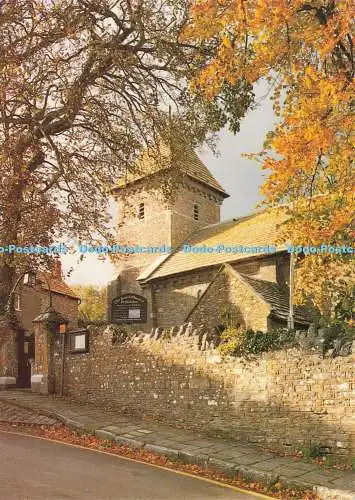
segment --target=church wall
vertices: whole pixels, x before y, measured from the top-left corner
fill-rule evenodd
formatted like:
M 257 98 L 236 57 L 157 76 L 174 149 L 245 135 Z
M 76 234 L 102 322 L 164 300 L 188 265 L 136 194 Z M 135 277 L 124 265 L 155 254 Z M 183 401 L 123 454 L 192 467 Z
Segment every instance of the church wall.
M 226 269 L 220 272 L 201 299 L 199 303 L 189 316 L 188 321 L 195 325 L 205 324 L 211 329 L 223 322 L 223 315 L 227 310 L 230 315 L 231 326 L 235 325 L 239 325 L 249 329 L 266 331 L 268 327 L 268 318 L 270 311 L 270 307 L 261 299 L 240 279 Z
M 276 282 L 276 259 L 273 255 L 269 257 L 265 257 L 252 259 L 247 261 L 240 260 L 235 262 L 231 264 L 233 268 L 239 272 L 254 277 L 252 278 L 260 279 L 268 281 Z
M 178 325 L 184 322 L 188 314 L 198 301 L 198 297 L 204 292 L 216 273 L 216 269 L 205 270 L 194 273 L 167 278 L 154 284 L 154 299 L 157 321 L 157 326 L 167 327 L 168 326 Z
M 182 324 L 198 301 L 198 296 L 202 294 L 218 271 L 218 266 L 214 267 L 206 270 L 201 269 L 165 278 L 154 283 L 154 297 L 157 321 L 155 325 L 164 327 Z M 239 272 L 261 279 L 272 281 L 276 281 L 276 257 L 269 257 L 271 258 L 257 259 L 246 262 L 241 261 L 233 263 L 232 267 Z M 208 315 L 215 326 L 218 322 L 217 318 L 220 314 L 215 310 L 218 304 L 218 311 L 222 308 L 223 304 L 232 304 L 238 306 L 238 300 L 243 301 L 245 304 L 247 299 L 242 296 L 241 290 L 235 291 L 234 295 L 230 294 L 228 301 L 224 296 L 223 290 L 221 289 L 216 292 L 214 297 L 215 303 L 210 302 L 208 307 L 209 311 Z M 266 310 L 260 308 L 255 312 L 255 316 L 252 320 L 252 313 L 250 313 L 250 321 L 251 327 L 263 330 L 267 330 L 266 318 L 268 314 Z M 249 303 L 254 307 L 255 298 L 250 298 Z M 260 310 L 260 317 L 257 316 Z
M 288 284 L 289 283 L 290 263 L 290 255 L 287 253 L 283 254 L 285 255 L 280 255 L 277 260 L 277 281 L 280 286 L 284 286 Z
M 116 243 L 123 246 L 127 246 L 138 245 L 144 247 L 155 247 L 164 245 L 171 246 L 171 220 L 170 211 L 168 207 L 167 201 L 160 189 L 158 179 L 151 180 L 151 189 L 148 191 L 141 183 L 125 188 L 123 193 L 120 196 L 120 200 L 118 204 L 117 239 Z M 135 266 L 142 269 L 155 259 L 160 253 L 135 253 L 124 259 L 130 266 Z M 144 218 L 140 220 L 138 216 L 140 202 L 144 204 Z

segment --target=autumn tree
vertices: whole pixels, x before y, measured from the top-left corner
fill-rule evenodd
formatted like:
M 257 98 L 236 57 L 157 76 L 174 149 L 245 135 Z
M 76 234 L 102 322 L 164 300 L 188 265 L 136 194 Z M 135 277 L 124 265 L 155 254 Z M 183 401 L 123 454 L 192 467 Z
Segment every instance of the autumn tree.
M 196 69 L 195 51 L 201 52 L 201 48 L 179 40 L 187 19 L 187 1 L 181 0 L 1 0 L 0 8 L 0 245 L 48 245 L 65 237 L 89 241 L 110 237 L 106 212 L 108 189 L 124 171 L 131 169 L 142 145 L 151 145 L 158 135 L 162 137 L 171 124 L 193 148 L 223 126 L 229 116 L 237 129 L 239 120 L 252 101 L 251 86 L 234 87 L 233 95 L 238 91 L 241 98 L 230 100 L 230 85 L 226 85 L 219 97 L 209 102 L 189 93 L 187 82 Z M 47 264 L 49 259 L 2 253 L 0 257 L 0 311 L 7 301 L 16 274 L 30 267 Z
M 81 300 L 78 310 L 78 318 L 79 322 L 85 325 L 89 323 L 93 323 L 105 321 L 106 317 L 107 302 L 107 291 L 106 287 L 100 287 L 92 285 L 77 285 L 71 287 L 72 289 Z
M 290 212 L 290 221 L 283 229 L 282 237 L 296 245 L 318 245 L 322 243 L 333 245 L 351 245 L 354 209 L 353 199 L 354 179 L 352 171 L 354 70 L 353 37 L 354 3 L 348 0 L 192 0 L 191 5 L 191 20 L 183 35 L 184 41 L 214 48 L 213 53 L 205 57 L 191 82 L 192 89 L 213 100 L 226 83 L 232 84 L 243 78 L 252 85 L 263 79 L 268 81 L 276 115 L 279 119 L 276 128 L 267 135 L 263 151 L 253 157 L 260 161 L 267 174 L 262 190 L 268 205 L 287 204 Z M 354 268 L 348 255 L 319 254 L 308 256 L 299 263 L 297 275 L 298 296 L 301 301 L 306 295 L 327 314 L 332 314 L 341 297 L 351 295 L 354 279 Z

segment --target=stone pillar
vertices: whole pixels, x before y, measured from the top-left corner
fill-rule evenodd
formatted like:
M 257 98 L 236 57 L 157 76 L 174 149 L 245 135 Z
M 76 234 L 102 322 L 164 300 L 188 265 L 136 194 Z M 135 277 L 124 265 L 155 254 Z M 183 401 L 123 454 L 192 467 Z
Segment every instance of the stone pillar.
M 18 373 L 17 338 L 17 334 L 8 324 L 6 318 L 2 318 L 0 321 L 0 390 L 12 388 L 16 386 L 16 384 Z
M 50 394 L 55 392 L 55 379 L 54 350 L 55 338 L 59 331 L 59 324 L 69 324 L 67 320 L 54 310 L 50 308 L 46 312 L 41 314 L 33 320 L 35 340 L 35 359 L 32 370 L 31 383 L 31 388 L 32 392 L 38 392 L 44 394 Z

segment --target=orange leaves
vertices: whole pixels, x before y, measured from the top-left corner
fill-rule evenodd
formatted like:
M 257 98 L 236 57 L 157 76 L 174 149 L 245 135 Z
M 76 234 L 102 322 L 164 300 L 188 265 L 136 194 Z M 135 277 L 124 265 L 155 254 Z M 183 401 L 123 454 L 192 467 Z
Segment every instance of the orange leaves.
M 192 9 L 194 32 L 190 32 L 191 39 L 198 37 L 199 43 L 217 43 L 217 47 L 195 79 L 210 98 L 217 94 L 224 79 L 243 77 L 252 83 L 262 78 L 278 83 L 271 89 L 275 112 L 281 120 L 267 142 L 267 149 L 257 158 L 269 175 L 261 189 L 270 205 L 284 200 L 292 202 L 294 216 L 287 231 L 298 244 L 313 243 L 348 241 L 352 237 L 349 223 L 355 208 L 353 199 L 354 179 L 351 169 L 354 143 L 351 105 L 354 93 L 352 58 L 353 49 L 352 34 L 355 4 L 349 0 L 336 0 L 333 7 L 320 2 L 306 3 L 302 0 L 237 0 L 212 2 L 200 0 L 198 17 Z M 319 306 L 326 289 L 325 280 L 321 286 L 315 276 L 321 269 L 319 262 L 313 258 L 307 262 L 306 288 Z M 332 261 L 331 268 L 337 276 L 341 276 L 341 266 Z M 233 36 L 233 46 L 228 43 Z M 344 279 L 345 289 L 349 279 Z M 331 287 L 331 281 L 326 284 Z

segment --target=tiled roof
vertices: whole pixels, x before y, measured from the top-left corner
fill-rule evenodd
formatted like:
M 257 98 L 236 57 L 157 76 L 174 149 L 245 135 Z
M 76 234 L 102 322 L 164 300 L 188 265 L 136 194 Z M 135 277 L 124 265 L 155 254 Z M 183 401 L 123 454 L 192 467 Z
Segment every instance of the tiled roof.
M 41 282 L 41 286 L 43 290 L 48 290 L 48 283 L 51 290 L 53 292 L 73 298 L 79 299 L 79 298 L 64 281 L 62 278 L 52 276 L 51 274 L 42 272 L 38 274 L 38 278 Z
M 160 171 L 176 168 L 180 170 L 186 175 L 193 179 L 206 185 L 222 194 L 225 198 L 229 196 L 224 189 L 211 173 L 193 150 L 189 149 L 182 149 L 177 152 L 174 149 L 174 154 L 169 146 L 164 143 L 159 143 L 161 144 L 157 147 L 144 150 L 140 158 L 136 163 L 131 171 L 127 172 L 124 178 L 120 179 L 116 186 L 112 187 L 113 192 L 127 185 Z
M 147 281 L 201 268 L 235 261 L 266 254 L 268 252 L 250 251 L 246 253 L 206 252 L 191 253 L 183 251 L 184 245 L 216 248 L 217 244 L 227 247 L 235 247 L 241 245 L 245 247 L 261 247 L 269 245 L 275 245 L 277 251 L 285 250 L 285 246 L 276 243 L 279 232 L 279 227 L 287 218 L 285 211 L 276 209 L 260 212 L 238 219 L 208 226 L 193 233 L 183 244 L 152 272 L 148 277 L 146 272 L 144 277 Z
M 142 280 L 143 281 L 149 277 L 164 261 L 168 259 L 169 255 L 167 254 L 163 254 L 153 260 L 154 261 L 145 268 L 143 270 L 139 275 L 137 279 L 137 280 L 141 281 Z
M 287 289 L 281 289 L 277 283 L 272 282 L 251 277 L 245 274 L 238 273 L 249 286 L 262 297 L 264 301 L 270 304 L 272 312 L 278 317 L 284 319 L 288 319 L 289 309 L 289 293 Z M 296 322 L 307 323 L 311 321 L 306 309 L 298 306 L 294 306 L 294 318 Z

